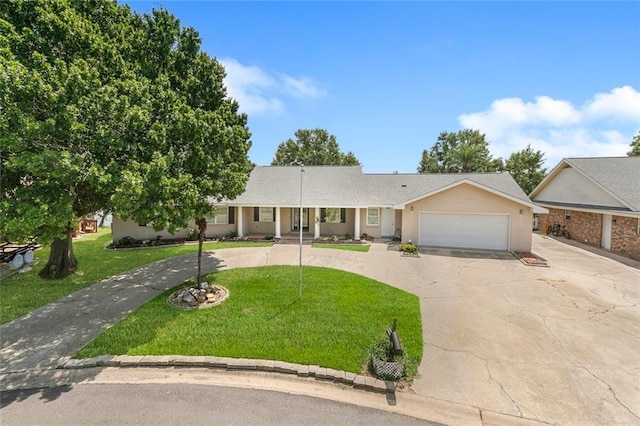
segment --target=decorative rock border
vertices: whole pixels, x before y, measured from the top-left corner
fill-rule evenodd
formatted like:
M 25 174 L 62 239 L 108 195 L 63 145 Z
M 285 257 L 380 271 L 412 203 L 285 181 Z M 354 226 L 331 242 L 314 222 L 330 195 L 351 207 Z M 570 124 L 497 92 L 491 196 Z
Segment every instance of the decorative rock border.
M 180 304 L 175 302 L 174 299 L 180 294 L 186 290 L 195 286 L 190 286 L 184 287 L 174 292 L 167 297 L 166 302 L 168 305 L 176 309 L 189 311 L 191 310 L 206 309 L 211 308 L 218 305 L 222 303 L 229 298 L 230 292 L 226 287 L 219 285 L 215 284 L 210 286 L 210 288 L 216 288 L 223 293 L 222 297 L 211 302 L 207 300 L 197 305 L 192 306 Z
M 76 369 L 100 367 L 201 367 L 231 371 L 255 371 L 295 375 L 299 377 L 309 377 L 324 381 L 347 385 L 356 389 L 385 394 L 394 394 L 397 385 L 391 381 L 383 381 L 376 378 L 314 365 L 305 365 L 280 361 L 208 356 L 186 356 L 174 355 L 152 356 L 104 355 L 98 357 L 82 359 L 73 359 L 69 357 L 61 358 L 57 365 L 57 369 Z

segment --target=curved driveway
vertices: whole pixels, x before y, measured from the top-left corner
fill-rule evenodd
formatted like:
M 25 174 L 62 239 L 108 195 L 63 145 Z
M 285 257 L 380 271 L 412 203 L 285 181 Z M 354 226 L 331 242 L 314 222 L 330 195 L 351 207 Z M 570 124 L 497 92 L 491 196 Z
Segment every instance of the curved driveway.
M 420 298 L 424 333 L 424 357 L 412 389 L 417 395 L 478 408 L 487 416 L 493 412 L 552 423 L 571 424 L 640 424 L 640 273 L 638 269 L 544 236 L 534 235 L 533 252 L 548 260 L 550 268 L 526 267 L 509 254 L 429 249 L 418 258 L 403 257 L 385 244 L 374 244 L 368 253 L 303 247 L 303 264 L 337 268 L 361 274 L 414 293 Z M 59 357 L 70 355 L 140 304 L 194 275 L 195 256 L 187 255 L 152 264 L 100 282 L 0 327 L 2 346 L 0 358 L 3 381 L 26 372 L 54 368 Z M 298 246 L 280 244 L 269 248 L 233 249 L 207 252 L 204 264 L 205 272 L 228 268 L 298 263 Z

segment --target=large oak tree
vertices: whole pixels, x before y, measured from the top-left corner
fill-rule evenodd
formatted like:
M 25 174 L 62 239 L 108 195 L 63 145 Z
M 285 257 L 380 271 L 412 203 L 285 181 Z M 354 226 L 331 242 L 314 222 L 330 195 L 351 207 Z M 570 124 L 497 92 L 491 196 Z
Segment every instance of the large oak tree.
M 151 15 L 133 13 L 129 8 L 108 0 L 0 1 L 0 121 L 2 176 L 0 211 L 0 228 L 5 238 L 20 239 L 36 235 L 44 243 L 52 242 L 51 258 L 39 274 L 44 277 L 62 277 L 73 272 L 77 264 L 72 248 L 71 236 L 78 219 L 99 209 L 111 210 L 117 215 L 171 230 L 186 226 L 188 219 L 200 220 L 213 213 L 211 199 L 232 198 L 243 191 L 251 166 L 246 155 L 250 146 L 246 115 L 238 114 L 238 103 L 228 98 L 223 84 L 224 68 L 200 49 L 201 40 L 196 30 L 181 27 L 179 21 L 165 10 L 154 10 Z

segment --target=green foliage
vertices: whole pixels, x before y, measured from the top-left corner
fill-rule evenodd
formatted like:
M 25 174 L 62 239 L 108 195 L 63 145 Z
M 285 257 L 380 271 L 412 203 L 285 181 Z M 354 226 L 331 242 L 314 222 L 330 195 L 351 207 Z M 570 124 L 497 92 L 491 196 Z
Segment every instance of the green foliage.
M 505 162 L 505 170 L 509 172 L 526 194 L 530 194 L 543 179 L 546 173 L 546 169 L 541 167 L 544 161 L 544 155 L 540 150 L 534 151 L 529 145 L 524 149 L 513 153 Z
M 137 240 L 129 236 L 125 236 L 125 237 L 119 239 L 115 244 L 119 247 L 130 247 L 136 244 Z
M 222 304 L 212 309 L 185 311 L 176 310 L 167 305 L 166 300 L 171 290 L 143 306 L 109 329 L 77 354 L 78 358 L 106 354 L 146 355 L 151 354 L 209 355 L 278 360 L 326 367 L 359 373 L 368 358 L 370 348 L 388 324 L 386 319 L 397 316 L 404 349 L 417 360 L 421 360 L 423 348 L 421 317 L 418 296 L 356 274 L 326 268 L 305 267 L 303 297 L 300 301 L 297 294 L 298 268 L 293 265 L 225 270 L 208 276 L 206 280 L 230 289 L 230 297 Z
M 399 251 L 402 252 L 412 254 L 416 254 L 418 253 L 418 249 L 416 245 L 412 243 L 404 243 L 406 244 L 401 244 L 399 247 Z
M 631 143 L 630 144 L 630 145 L 632 149 L 628 152 L 627 153 L 628 156 L 640 156 L 640 130 L 633 138 Z
M 444 132 L 440 133 L 437 140 L 430 150 L 424 150 L 418 169 L 418 173 L 455 173 L 488 172 L 498 171 L 502 169 L 502 159 L 492 159 L 488 149 L 489 142 L 485 141 L 485 135 L 476 130 L 466 129 L 456 133 Z
M 344 236 L 345 240 L 351 240 L 353 239 L 353 235 L 352 234 L 347 232 Z
M 221 64 L 200 50 L 201 40 L 195 28 L 181 28 L 179 21 L 166 10 L 155 10 L 150 14 L 141 15 L 110 0 L 32 1 L 0 1 L 0 74 L 2 197 L 0 204 L 0 232 L 14 241 L 36 235 L 44 244 L 63 236 L 78 218 L 101 209 L 110 210 L 116 215 L 171 230 L 186 226 L 189 219 L 205 217 L 213 212 L 209 199 L 233 198 L 243 191 L 252 166 L 247 156 L 250 145 L 246 116 L 238 113 L 238 103 L 228 97 L 223 82 L 225 71 Z
M 191 241 L 198 240 L 199 236 L 199 230 L 196 228 L 190 228 L 188 232 L 188 240 L 193 240 Z
M 329 134 L 325 129 L 318 129 L 308 130 L 300 129 L 295 132 L 296 141 L 289 139 L 281 143 L 278 147 L 274 158 L 271 164 L 276 165 L 283 166 L 304 164 L 305 165 L 361 165 L 352 152 L 342 153 L 334 135 Z

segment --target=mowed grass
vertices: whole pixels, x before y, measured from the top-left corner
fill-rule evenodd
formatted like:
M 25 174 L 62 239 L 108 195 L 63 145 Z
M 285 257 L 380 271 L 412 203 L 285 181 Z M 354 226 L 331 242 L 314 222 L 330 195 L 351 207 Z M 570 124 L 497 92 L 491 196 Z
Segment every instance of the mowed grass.
M 166 303 L 169 291 L 144 305 L 83 348 L 76 356 L 80 358 L 102 355 L 203 355 L 278 360 L 326 367 L 358 373 L 362 371 L 372 344 L 384 336 L 394 317 L 398 319 L 397 330 L 407 353 L 419 362 L 422 356 L 422 331 L 419 301 L 417 296 L 360 275 L 322 267 L 304 267 L 302 299 L 298 299 L 298 268 L 294 266 L 271 266 L 220 271 L 208 276 L 210 282 L 225 286 L 230 292 L 230 297 L 222 304 L 209 309 L 189 311 L 176 310 Z
M 312 248 L 318 248 L 337 249 L 351 251 L 364 252 L 368 252 L 370 248 L 370 244 L 334 244 L 312 243 Z
M 47 246 L 35 252 L 35 258 L 38 262 L 30 271 L 16 274 L 0 281 L 0 324 L 3 324 L 87 286 L 103 279 L 158 260 L 189 253 L 196 253 L 198 248 L 197 244 L 191 244 L 134 250 L 105 250 L 105 246 L 112 240 L 109 228 L 101 228 L 97 234 L 86 234 L 80 239 L 73 242 L 74 253 L 78 262 L 78 269 L 74 274 L 59 280 L 43 280 L 37 274 L 47 262 L 50 250 Z M 204 250 L 219 249 L 233 247 L 247 247 L 270 246 L 274 243 L 228 242 L 209 242 L 204 244 Z

